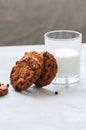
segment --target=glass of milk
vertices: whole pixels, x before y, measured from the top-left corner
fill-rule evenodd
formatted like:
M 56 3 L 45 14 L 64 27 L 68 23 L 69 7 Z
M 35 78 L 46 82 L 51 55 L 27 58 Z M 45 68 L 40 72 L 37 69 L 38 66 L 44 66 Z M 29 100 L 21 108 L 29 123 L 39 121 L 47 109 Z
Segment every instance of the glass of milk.
M 45 47 L 46 51 L 48 51 L 54 55 L 57 61 L 58 67 L 58 71 L 56 76 L 54 80 L 53 79 L 53 83 L 60 84 L 72 84 L 80 81 L 80 52 L 82 40 L 82 34 L 76 31 L 68 30 L 55 30 L 57 31 L 52 31 L 45 33 L 44 37 L 45 43 Z

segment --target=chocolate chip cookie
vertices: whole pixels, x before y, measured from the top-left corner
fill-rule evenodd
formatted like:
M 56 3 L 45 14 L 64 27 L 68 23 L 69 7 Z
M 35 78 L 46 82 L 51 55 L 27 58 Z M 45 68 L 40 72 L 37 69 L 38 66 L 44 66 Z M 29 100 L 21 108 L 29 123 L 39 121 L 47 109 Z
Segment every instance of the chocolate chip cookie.
M 20 59 L 23 59 L 27 57 L 30 57 L 37 58 L 39 61 L 41 65 L 41 69 L 43 70 L 44 64 L 44 59 L 40 52 L 36 51 L 32 51 L 28 52 L 25 52 L 24 56 L 22 56 L 24 57 Z
M 51 82 L 55 77 L 58 69 L 56 68 L 58 68 L 56 60 L 52 54 L 48 52 L 42 52 L 41 54 L 44 59 L 44 67 L 42 72 L 39 78 L 35 83 L 37 87 L 42 87 L 47 85 L 51 83 Z
M 24 57 L 24 58 L 18 61 L 14 67 L 13 65 L 13 67 L 10 74 L 10 80 L 11 84 L 15 90 L 20 91 L 28 89 L 35 81 L 36 83 L 36 80 L 40 77 L 41 71 L 41 65 L 37 58 L 29 57 Z

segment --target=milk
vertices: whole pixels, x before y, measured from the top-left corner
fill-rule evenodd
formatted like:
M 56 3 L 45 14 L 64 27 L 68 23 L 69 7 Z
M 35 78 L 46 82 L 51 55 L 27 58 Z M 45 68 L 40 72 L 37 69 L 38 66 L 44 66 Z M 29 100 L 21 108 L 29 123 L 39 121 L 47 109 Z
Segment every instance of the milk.
M 58 65 L 58 69 L 57 78 L 60 77 L 71 77 L 77 75 L 79 75 L 80 71 L 80 61 L 79 54 L 76 50 L 65 48 L 61 48 L 63 49 L 55 49 L 52 51 L 56 58 Z
M 67 87 L 67 84 L 73 84 L 79 81 L 80 79 L 80 54 L 82 38 L 82 34 L 78 32 L 70 30 L 55 30 L 53 31 L 52 31 L 45 33 L 44 37 L 45 43 L 45 47 L 47 51 L 49 51 L 54 54 L 57 60 L 58 66 L 58 71 L 56 76 L 53 82 L 53 83 L 60 84 L 66 84 Z

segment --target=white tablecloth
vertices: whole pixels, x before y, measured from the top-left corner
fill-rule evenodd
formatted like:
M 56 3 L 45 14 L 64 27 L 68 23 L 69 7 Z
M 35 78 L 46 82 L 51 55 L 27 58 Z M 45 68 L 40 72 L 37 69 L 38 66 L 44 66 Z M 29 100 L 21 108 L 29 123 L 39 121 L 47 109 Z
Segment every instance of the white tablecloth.
M 80 83 L 76 85 L 70 86 L 67 88 L 64 87 L 66 86 L 62 86 L 51 84 L 43 88 L 39 89 L 33 86 L 28 89 L 27 91 L 23 92 L 15 92 L 15 91 L 10 84 L 9 91 L 9 93 L 5 96 L 4 97 L 0 97 L 0 130 L 86 130 L 86 45 L 84 44 L 82 45 L 81 54 L 81 78 Z M 32 50 L 36 50 L 40 51 L 44 50 L 44 46 L 42 45 L 35 45 L 33 46 L 26 46 L 0 47 L 0 82 L 9 83 L 10 72 L 12 67 L 19 58 L 26 52 Z M 58 95 L 55 95 L 55 91 L 59 91 Z

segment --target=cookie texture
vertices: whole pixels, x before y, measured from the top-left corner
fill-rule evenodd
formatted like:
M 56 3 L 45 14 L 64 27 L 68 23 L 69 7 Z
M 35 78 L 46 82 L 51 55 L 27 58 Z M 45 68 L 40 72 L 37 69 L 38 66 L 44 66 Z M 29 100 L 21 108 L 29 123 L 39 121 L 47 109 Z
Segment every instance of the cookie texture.
M 41 65 L 38 59 L 36 58 L 31 57 L 27 56 L 29 57 L 25 57 L 18 61 L 14 67 L 13 65 L 13 67 L 10 74 L 10 80 L 11 84 L 15 90 L 20 91 L 28 89 L 35 81 L 36 83 L 36 80 L 40 77 L 41 71 Z
M 8 92 L 8 85 L 7 85 L 0 83 L 0 96 L 3 96 L 7 94 Z
M 41 65 L 41 70 L 43 70 L 44 66 L 44 59 L 40 52 L 36 51 L 31 51 L 29 52 L 25 52 L 24 56 L 22 56 L 24 57 L 20 59 L 23 59 L 29 57 L 37 58 L 39 61 Z
M 51 53 L 47 52 L 42 52 L 41 54 L 44 59 L 44 65 L 43 70 L 39 78 L 35 83 L 37 87 L 42 87 L 47 85 L 51 83 L 51 82 L 55 77 L 57 73 L 58 68 L 56 59 L 54 57 Z

